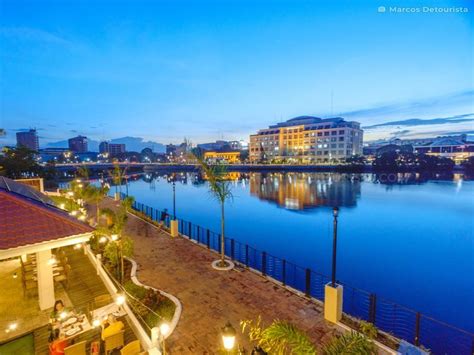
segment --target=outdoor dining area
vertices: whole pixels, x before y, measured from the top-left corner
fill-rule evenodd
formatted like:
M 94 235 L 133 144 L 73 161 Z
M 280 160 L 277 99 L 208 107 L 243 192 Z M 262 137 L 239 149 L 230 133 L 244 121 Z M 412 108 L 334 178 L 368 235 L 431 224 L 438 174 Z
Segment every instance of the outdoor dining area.
M 34 339 L 34 353 L 39 354 L 141 354 L 141 345 L 127 322 L 127 315 L 122 306 L 124 300 L 119 297 L 112 297 L 96 274 L 90 262 L 78 247 L 71 246 L 52 251 L 53 274 L 56 300 L 52 309 L 41 311 L 38 307 L 35 258 L 30 255 L 25 256 L 23 261 L 21 257 L 1 262 L 0 278 L 9 280 L 9 292 L 15 292 L 8 300 L 1 297 L 0 304 L 1 319 L 0 324 L 5 330 L 0 341 L 0 353 L 2 353 L 2 345 L 8 343 L 5 338 L 11 336 L 9 340 L 28 335 Z M 12 265 L 8 270 L 2 266 Z M 3 274 L 6 269 L 8 274 Z
M 124 309 L 125 299 L 110 291 L 103 282 L 87 255 L 85 247 L 93 232 L 93 228 L 69 215 L 52 204 L 47 197 L 28 187 L 6 178 L 0 177 L 0 280 L 2 287 L 0 294 L 0 354 L 49 354 L 53 355 L 106 354 L 140 354 L 142 350 L 141 344 L 130 325 L 130 317 Z

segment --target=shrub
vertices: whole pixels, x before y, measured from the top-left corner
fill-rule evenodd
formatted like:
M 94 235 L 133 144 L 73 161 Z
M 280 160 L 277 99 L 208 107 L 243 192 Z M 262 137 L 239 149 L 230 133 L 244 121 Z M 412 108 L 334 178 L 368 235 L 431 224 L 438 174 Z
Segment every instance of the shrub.
M 147 292 L 147 289 L 141 286 L 135 284 L 132 280 L 128 280 L 124 285 L 125 290 L 134 297 L 140 300 L 144 299 Z
M 373 355 L 377 354 L 375 344 L 370 341 L 367 337 L 357 332 L 351 331 L 350 333 L 346 333 L 340 336 L 333 338 L 329 344 L 325 346 L 323 350 L 323 354 L 328 355 Z
M 377 337 L 378 331 L 374 324 L 364 321 L 360 321 L 360 323 L 359 325 L 361 333 L 368 337 L 370 339 L 374 339 Z

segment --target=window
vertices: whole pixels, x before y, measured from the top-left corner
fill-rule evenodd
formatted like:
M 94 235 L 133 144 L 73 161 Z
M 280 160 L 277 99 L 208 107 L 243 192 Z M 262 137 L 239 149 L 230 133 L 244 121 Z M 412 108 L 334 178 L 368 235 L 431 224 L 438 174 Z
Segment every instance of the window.
M 328 151 L 324 151 L 323 153 L 324 155 L 328 155 L 330 153 Z
M 333 136 L 337 135 L 337 131 L 331 131 L 331 135 Z
M 339 141 L 342 142 L 340 141 L 344 141 L 344 136 L 340 136 L 342 137 L 339 137 Z
M 337 144 L 331 144 L 331 148 L 337 148 Z
M 344 155 L 344 151 L 343 150 L 339 150 L 338 153 L 340 155 Z
M 329 132 L 325 131 L 327 132 L 324 132 L 324 136 L 329 136 Z
M 344 135 L 345 133 L 345 131 L 343 130 L 339 130 L 339 135 Z
M 337 140 L 337 138 L 335 137 L 331 137 L 331 142 L 336 142 Z
M 339 144 L 339 148 L 344 148 L 344 144 Z
M 323 136 L 323 133 L 322 132 L 318 132 L 317 135 L 319 137 Z

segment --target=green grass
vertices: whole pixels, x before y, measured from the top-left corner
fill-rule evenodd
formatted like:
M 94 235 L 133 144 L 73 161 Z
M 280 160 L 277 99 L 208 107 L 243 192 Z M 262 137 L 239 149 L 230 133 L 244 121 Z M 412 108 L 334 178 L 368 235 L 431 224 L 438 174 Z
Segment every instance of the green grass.
M 33 334 L 29 334 L 4 344 L 0 346 L 0 355 L 19 355 L 17 354 L 26 355 L 35 355 L 34 342 L 34 338 Z

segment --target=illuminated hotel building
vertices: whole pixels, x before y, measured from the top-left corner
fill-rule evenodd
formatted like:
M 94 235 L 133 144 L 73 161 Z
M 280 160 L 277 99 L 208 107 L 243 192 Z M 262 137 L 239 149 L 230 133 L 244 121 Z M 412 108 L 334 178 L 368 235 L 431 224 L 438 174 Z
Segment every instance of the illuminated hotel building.
M 362 147 L 363 133 L 358 122 L 346 121 L 341 117 L 324 119 L 310 116 L 300 116 L 258 131 L 258 133 L 250 136 L 249 155 L 250 162 L 271 161 L 280 161 L 310 163 L 336 163 L 349 157 L 362 154 Z

